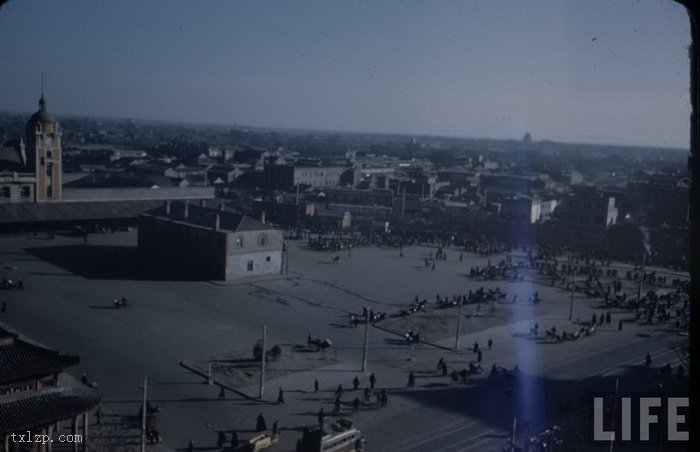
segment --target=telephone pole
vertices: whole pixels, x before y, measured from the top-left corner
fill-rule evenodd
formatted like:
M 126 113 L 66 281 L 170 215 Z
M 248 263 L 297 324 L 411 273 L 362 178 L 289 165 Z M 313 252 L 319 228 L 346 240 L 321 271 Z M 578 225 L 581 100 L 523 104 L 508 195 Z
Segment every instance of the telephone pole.
M 141 452 L 145 452 L 146 448 L 146 436 L 147 414 L 147 376 L 144 376 L 142 396 L 142 406 L 141 427 L 140 450 Z
M 367 368 L 368 343 L 368 337 L 370 318 L 370 314 L 368 310 L 367 311 L 365 325 L 364 338 L 363 353 L 362 368 L 362 372 L 366 372 Z
M 640 275 L 638 287 L 637 300 L 637 305 L 638 307 L 641 301 L 642 287 L 644 276 L 645 271 L 645 267 L 646 253 L 643 254 L 643 255 Z
M 459 349 L 460 341 L 461 330 L 462 308 L 463 303 L 461 299 L 458 302 L 458 308 L 457 323 L 456 332 L 455 345 L 455 349 Z
M 264 394 L 265 367 L 265 361 L 266 339 L 267 328 L 265 324 L 263 327 L 262 351 L 261 356 L 261 367 L 259 387 L 259 398 L 262 399 Z

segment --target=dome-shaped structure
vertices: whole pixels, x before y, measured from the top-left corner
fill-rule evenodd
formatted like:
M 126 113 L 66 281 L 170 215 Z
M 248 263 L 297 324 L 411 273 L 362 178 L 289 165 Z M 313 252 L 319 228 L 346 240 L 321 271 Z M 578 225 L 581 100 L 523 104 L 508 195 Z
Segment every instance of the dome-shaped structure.
M 56 122 L 54 118 L 47 112 L 46 103 L 43 93 L 39 101 L 39 105 L 40 109 L 35 113 L 31 117 L 29 122 L 33 124 L 39 123 L 44 124 L 52 124 Z

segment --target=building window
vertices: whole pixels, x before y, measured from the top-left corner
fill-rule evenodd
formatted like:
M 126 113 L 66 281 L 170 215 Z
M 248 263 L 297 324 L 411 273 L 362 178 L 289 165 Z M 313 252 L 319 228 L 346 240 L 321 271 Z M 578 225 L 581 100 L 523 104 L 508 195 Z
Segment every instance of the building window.
M 258 238 L 258 242 L 260 247 L 264 247 L 267 246 L 268 240 L 267 234 L 260 234 Z
M 266 262 L 271 262 L 271 258 L 270 256 L 266 256 Z
M 0 196 L 4 198 L 10 198 L 10 188 L 5 186 L 0 190 Z
M 240 236 L 236 238 L 236 247 L 239 248 L 243 248 L 243 237 Z
M 28 186 L 25 186 L 21 187 L 21 197 L 25 198 L 29 198 L 31 195 L 31 188 Z
M 254 267 L 254 262 L 251 260 L 250 259 L 247 263 L 247 271 L 253 271 Z

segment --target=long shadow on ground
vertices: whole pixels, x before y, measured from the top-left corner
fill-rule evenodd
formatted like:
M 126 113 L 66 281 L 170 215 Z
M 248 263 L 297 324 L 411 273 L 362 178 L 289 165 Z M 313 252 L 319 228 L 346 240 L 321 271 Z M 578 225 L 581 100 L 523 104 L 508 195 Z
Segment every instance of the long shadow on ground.
M 176 278 L 170 275 L 155 272 L 145 264 L 139 257 L 138 248 L 130 246 L 119 246 L 81 244 L 77 245 L 69 245 L 26 248 L 25 251 L 40 259 L 48 262 L 69 272 L 83 277 L 87 279 L 140 280 L 197 280 L 197 278 Z
M 496 376 L 470 380 L 458 384 L 450 383 L 448 387 L 442 387 L 435 382 L 448 382 L 450 377 L 418 377 L 414 388 L 389 391 L 389 397 L 398 395 L 412 399 L 424 406 L 459 413 L 465 416 L 464 426 L 455 426 L 454 435 L 444 439 L 459 438 L 461 428 L 468 428 L 467 418 L 479 420 L 495 433 L 510 432 L 516 417 L 520 442 L 525 438 L 532 437 L 556 424 L 566 440 L 567 447 L 561 450 L 573 450 L 572 445 L 577 445 L 577 450 L 596 451 L 609 450 L 609 442 L 593 442 L 593 397 L 604 397 L 606 409 L 611 409 L 615 404 L 615 387 L 619 380 L 620 390 L 616 407 L 618 412 L 617 423 L 619 431 L 620 397 L 633 397 L 632 436 L 639 438 L 638 414 L 633 406 L 638 406 L 637 396 L 688 397 L 688 377 L 678 378 L 674 369 L 670 375 L 662 376 L 658 368 L 642 366 L 627 366 L 620 375 L 614 376 L 593 377 L 579 380 L 560 380 L 524 374 L 503 373 Z M 639 442 L 615 443 L 615 450 L 637 451 L 651 443 L 657 448 L 661 443 L 664 451 L 686 450 L 687 443 L 671 443 L 657 436 L 660 432 L 653 423 L 651 429 L 651 442 L 644 444 Z M 665 405 L 661 408 L 652 409 L 652 414 L 658 414 L 660 425 L 666 425 Z M 612 417 L 609 412 L 604 418 L 605 430 L 612 430 Z M 680 424 L 679 431 L 689 431 L 689 425 Z M 679 414 L 687 415 L 687 409 L 681 408 Z M 461 432 L 462 436 L 468 434 L 466 430 Z

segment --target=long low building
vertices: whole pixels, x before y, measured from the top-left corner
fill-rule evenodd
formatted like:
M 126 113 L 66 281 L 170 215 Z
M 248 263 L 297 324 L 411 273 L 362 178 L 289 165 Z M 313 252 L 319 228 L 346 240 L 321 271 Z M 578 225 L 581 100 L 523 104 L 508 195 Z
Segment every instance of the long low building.
M 234 280 L 253 276 L 280 273 L 282 266 L 284 239 L 281 231 L 248 216 L 225 210 L 192 205 L 185 202 L 167 202 L 163 205 L 140 215 L 138 230 L 138 248 L 142 260 L 153 273 L 181 279 Z

